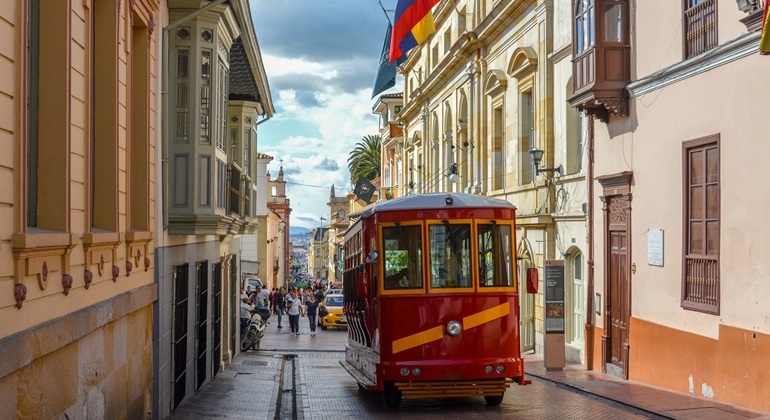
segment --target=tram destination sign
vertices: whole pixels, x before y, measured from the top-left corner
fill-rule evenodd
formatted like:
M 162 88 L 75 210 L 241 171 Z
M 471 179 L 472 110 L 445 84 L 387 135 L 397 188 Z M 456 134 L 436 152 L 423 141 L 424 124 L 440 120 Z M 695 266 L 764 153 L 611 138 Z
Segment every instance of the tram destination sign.
M 545 265 L 545 319 L 546 333 L 564 333 L 564 268 L 565 264 L 564 260 L 546 260 Z

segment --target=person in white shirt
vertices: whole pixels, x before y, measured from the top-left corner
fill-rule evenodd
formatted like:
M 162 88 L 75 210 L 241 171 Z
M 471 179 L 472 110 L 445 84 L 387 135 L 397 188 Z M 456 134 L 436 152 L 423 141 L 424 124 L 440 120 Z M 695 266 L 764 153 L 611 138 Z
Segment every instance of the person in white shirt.
M 291 329 L 292 335 L 299 335 L 299 323 L 301 300 L 297 295 L 296 289 L 292 289 L 291 293 L 287 299 L 287 312 L 289 316 L 289 321 Z
M 249 298 L 242 294 L 242 301 L 240 307 L 241 329 L 245 329 L 250 321 L 251 316 L 251 312 L 254 311 L 255 307 L 254 305 L 248 305 Z

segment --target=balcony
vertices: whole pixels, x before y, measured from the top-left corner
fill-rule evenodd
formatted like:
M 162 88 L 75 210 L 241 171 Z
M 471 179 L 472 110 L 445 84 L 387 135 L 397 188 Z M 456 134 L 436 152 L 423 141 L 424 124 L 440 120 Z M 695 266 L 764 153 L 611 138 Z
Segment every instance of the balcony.
M 588 2 L 585 9 L 577 9 L 573 18 L 574 55 L 573 64 L 573 94 L 568 100 L 570 105 L 597 117 L 606 123 L 611 115 L 628 115 L 628 93 L 625 87 L 630 81 L 630 68 L 629 17 L 627 0 L 596 0 Z M 595 20 L 594 13 L 601 13 Z
M 221 236 L 244 233 L 255 233 L 257 228 L 256 221 L 252 217 L 252 194 L 253 184 L 250 178 L 242 174 L 241 168 L 234 164 L 230 164 L 216 175 L 216 179 L 211 180 L 213 184 L 217 185 L 221 193 L 222 203 L 215 208 L 199 206 L 193 210 L 187 209 L 180 209 L 169 214 L 169 233 L 177 235 L 217 235 Z
M 718 46 L 717 27 L 717 9 L 716 0 L 704 0 L 704 1 L 686 10 L 684 16 L 685 41 L 684 50 L 684 58 L 687 59 L 701 54 Z

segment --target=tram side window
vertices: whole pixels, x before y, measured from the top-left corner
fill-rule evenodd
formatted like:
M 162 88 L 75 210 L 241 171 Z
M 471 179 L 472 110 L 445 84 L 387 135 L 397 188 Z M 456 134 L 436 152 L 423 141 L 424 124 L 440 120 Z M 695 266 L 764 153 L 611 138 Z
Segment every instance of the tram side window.
M 471 230 L 469 224 L 451 224 L 445 222 L 441 225 L 429 225 L 430 261 L 431 288 L 453 288 L 472 287 L 471 265 Z
M 397 226 L 383 228 L 383 243 L 385 271 L 384 289 L 388 290 L 411 289 L 423 289 L 422 270 L 422 241 L 421 226 Z
M 480 287 L 505 287 L 514 285 L 513 262 L 514 254 L 512 248 L 512 234 L 510 225 L 485 224 L 479 224 L 478 229 L 479 271 Z

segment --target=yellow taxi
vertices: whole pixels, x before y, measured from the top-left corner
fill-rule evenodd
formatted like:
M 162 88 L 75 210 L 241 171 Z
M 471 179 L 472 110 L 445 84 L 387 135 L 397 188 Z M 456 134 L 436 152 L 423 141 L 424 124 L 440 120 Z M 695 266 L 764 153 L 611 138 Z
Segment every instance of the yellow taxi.
M 322 330 L 326 330 L 328 327 L 347 328 L 347 323 L 345 315 L 343 313 L 343 309 L 344 299 L 342 294 L 327 294 L 324 299 L 321 305 L 325 308 L 328 313 L 327 315 L 320 317 L 321 322 L 320 323 Z

